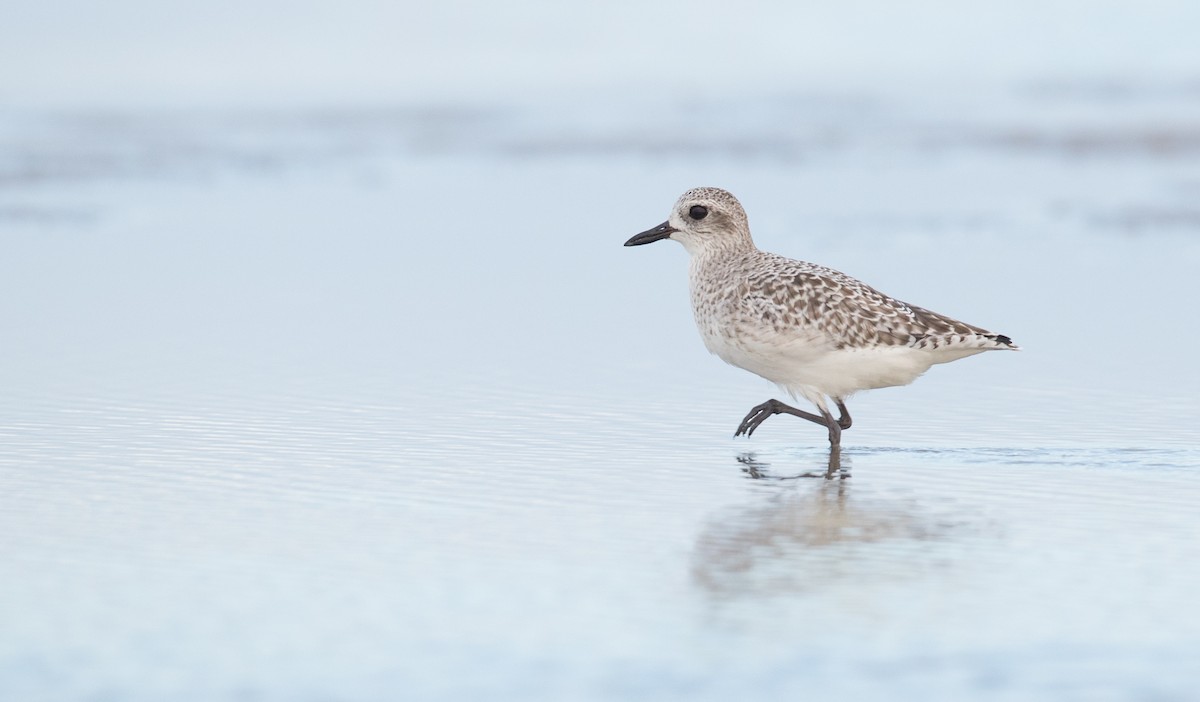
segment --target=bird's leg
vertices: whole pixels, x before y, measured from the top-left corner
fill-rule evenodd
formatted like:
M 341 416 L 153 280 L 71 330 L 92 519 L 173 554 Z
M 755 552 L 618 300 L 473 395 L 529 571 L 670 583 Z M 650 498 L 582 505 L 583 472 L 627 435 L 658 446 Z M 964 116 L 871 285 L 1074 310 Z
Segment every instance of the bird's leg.
M 820 415 L 804 411 L 790 406 L 776 400 L 771 399 L 751 409 L 735 433 L 735 437 L 742 435 L 750 436 L 768 417 L 781 413 L 790 414 L 827 427 L 830 445 L 829 468 L 832 471 L 840 468 L 840 439 L 842 430 L 850 425 L 849 414 L 841 400 L 836 400 L 842 418 L 836 419 L 825 407 L 819 407 Z
M 834 398 L 840 415 L 837 422 L 841 429 L 844 430 L 851 428 L 852 424 L 852 419 L 842 399 L 838 398 Z
M 734 437 L 744 435 L 749 436 L 768 418 L 776 414 L 785 413 L 825 426 L 829 425 L 825 417 L 800 410 L 773 399 L 771 399 L 751 409 L 739 426 Z
M 821 408 L 821 413 L 828 430 L 830 445 L 829 469 L 833 470 L 840 467 L 840 437 L 843 428 L 840 421 L 834 419 L 833 415 L 823 408 Z
M 832 448 L 836 449 L 840 448 L 840 439 L 843 428 L 839 420 L 834 419 L 833 415 L 826 410 L 821 409 L 823 420 L 821 423 L 828 427 L 829 440 Z

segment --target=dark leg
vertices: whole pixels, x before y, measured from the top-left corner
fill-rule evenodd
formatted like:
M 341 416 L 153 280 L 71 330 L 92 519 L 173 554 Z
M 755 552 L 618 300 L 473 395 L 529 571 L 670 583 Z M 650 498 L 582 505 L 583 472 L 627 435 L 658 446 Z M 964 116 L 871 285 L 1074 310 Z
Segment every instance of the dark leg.
M 850 426 L 850 418 L 842 400 L 836 400 L 842 417 L 836 420 L 826 409 L 820 409 L 820 416 L 790 406 L 776 400 L 771 399 L 751 409 L 735 433 L 735 437 L 744 434 L 749 437 L 768 417 L 781 413 L 790 414 L 827 427 L 830 446 L 829 471 L 840 469 L 840 438 L 843 427 Z
M 842 399 L 838 398 L 834 398 L 840 415 L 837 422 L 841 429 L 844 430 L 851 428 L 852 424 L 852 419 Z
M 842 427 L 839 421 L 834 419 L 832 415 L 826 411 L 822 411 L 824 421 L 822 422 L 828 429 L 829 440 L 832 448 L 837 449 L 840 447 L 840 439 Z
M 776 400 L 771 399 L 751 409 L 739 426 L 734 437 L 742 435 L 750 436 L 767 418 L 776 414 L 784 413 L 793 415 L 821 425 L 826 426 L 827 422 L 824 417 L 797 409 Z
M 840 438 L 842 430 L 842 426 L 839 420 L 835 420 L 833 416 L 826 411 L 822 410 L 822 414 L 826 423 L 830 445 L 829 467 L 830 471 L 840 468 Z

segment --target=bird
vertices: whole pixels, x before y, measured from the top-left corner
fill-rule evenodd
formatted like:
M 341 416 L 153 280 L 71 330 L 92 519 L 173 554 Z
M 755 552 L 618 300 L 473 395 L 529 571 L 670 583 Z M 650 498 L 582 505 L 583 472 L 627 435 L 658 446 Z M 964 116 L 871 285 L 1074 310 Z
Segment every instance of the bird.
M 910 384 L 932 366 L 992 350 L 1020 350 L 1011 338 L 893 298 L 854 278 L 832 268 L 760 250 L 754 245 L 745 209 L 731 193 L 720 188 L 702 187 L 689 190 L 679 197 L 666 221 L 627 240 L 625 246 L 640 246 L 667 239 L 681 243 L 690 256 L 689 273 L 691 302 L 698 331 L 707 349 L 726 362 L 771 381 L 794 399 L 803 399 L 817 408 L 815 414 L 771 398 L 751 409 L 733 435 L 750 437 L 769 417 L 786 413 L 827 428 L 832 462 L 840 453 L 841 433 L 853 425 L 845 401 L 859 391 Z M 830 405 L 837 408 L 838 418 L 833 417 Z

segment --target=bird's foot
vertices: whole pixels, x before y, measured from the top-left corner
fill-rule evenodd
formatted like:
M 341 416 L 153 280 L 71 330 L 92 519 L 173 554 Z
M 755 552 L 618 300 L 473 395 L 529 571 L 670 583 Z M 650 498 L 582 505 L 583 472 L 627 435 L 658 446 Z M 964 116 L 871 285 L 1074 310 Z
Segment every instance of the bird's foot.
M 735 437 L 743 435 L 749 436 L 768 418 L 776 414 L 785 413 L 825 426 L 827 425 L 827 421 L 824 417 L 792 407 L 777 400 L 771 399 L 751 409 L 742 422 L 735 433 Z
M 781 412 L 782 403 L 772 399 L 754 407 L 750 411 L 742 421 L 735 433 L 735 437 L 744 435 L 750 437 L 757 428 L 770 417 Z

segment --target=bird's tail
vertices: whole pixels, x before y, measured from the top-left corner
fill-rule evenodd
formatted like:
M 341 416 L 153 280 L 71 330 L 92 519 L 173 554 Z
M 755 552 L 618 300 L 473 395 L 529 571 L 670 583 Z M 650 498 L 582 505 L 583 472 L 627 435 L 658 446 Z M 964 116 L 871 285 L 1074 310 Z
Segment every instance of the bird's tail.
M 1012 350 L 1021 350 L 1021 348 L 1012 341 L 1010 337 L 1002 334 L 983 334 L 981 336 L 994 342 L 996 348 Z

